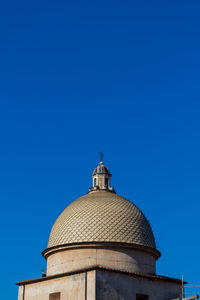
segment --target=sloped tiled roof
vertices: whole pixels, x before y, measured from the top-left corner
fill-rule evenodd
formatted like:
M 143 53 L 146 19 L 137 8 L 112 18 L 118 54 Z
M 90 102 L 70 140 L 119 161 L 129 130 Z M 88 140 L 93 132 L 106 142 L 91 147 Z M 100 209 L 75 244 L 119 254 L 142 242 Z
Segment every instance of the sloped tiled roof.
M 53 279 L 67 276 L 71 276 L 71 275 L 80 273 L 88 271 L 97 270 L 102 270 L 114 272 L 122 273 L 134 276 L 135 277 L 143 278 L 153 280 L 162 280 L 170 282 L 173 282 L 178 284 L 182 284 L 182 280 L 164 276 L 151 274 L 146 274 L 142 273 L 132 272 L 126 270 L 120 269 L 118 269 L 114 267 L 109 267 L 102 265 L 95 265 L 91 266 L 88 266 L 88 267 L 75 270 L 64 273 L 52 275 L 44 277 L 37 278 L 26 280 L 21 281 L 15 284 L 20 285 L 22 285 L 34 283 Z M 183 283 L 185 284 L 188 283 L 184 281 Z

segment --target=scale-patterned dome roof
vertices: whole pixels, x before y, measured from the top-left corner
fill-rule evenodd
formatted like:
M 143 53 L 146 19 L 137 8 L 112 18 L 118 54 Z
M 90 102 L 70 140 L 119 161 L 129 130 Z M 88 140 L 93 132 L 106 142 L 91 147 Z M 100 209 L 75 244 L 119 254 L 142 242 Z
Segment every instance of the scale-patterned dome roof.
M 63 211 L 54 224 L 51 231 L 48 244 L 48 248 L 61 245 L 67 244 L 89 242 L 114 242 L 134 244 L 155 248 L 155 240 L 150 226 L 147 220 L 143 214 L 133 203 L 122 197 L 114 193 L 100 190 L 98 191 L 92 192 L 74 201 Z

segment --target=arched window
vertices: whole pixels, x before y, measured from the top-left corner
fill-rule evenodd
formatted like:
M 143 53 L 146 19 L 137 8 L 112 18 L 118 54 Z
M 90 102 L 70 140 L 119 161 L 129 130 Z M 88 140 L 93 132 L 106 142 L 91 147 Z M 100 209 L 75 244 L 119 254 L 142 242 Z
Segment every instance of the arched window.
M 97 184 L 97 180 L 98 179 L 94 178 L 94 186 L 98 185 Z

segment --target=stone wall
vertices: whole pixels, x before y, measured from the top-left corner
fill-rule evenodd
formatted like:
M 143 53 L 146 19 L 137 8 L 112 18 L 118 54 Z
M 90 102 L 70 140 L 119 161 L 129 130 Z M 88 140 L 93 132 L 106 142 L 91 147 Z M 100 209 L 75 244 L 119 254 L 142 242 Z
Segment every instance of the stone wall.
M 18 300 L 49 300 L 52 293 L 60 293 L 61 296 L 60 300 L 136 300 L 136 294 L 143 294 L 149 296 L 148 300 L 171 300 L 177 298 L 181 295 L 181 283 L 172 282 L 169 280 L 165 280 L 149 278 L 149 279 L 119 272 L 100 269 L 84 271 L 77 274 L 67 275 L 57 278 L 44 278 L 37 282 L 32 282 L 25 285 L 26 286 L 21 285 L 19 288 L 19 295 Z
M 148 252 L 135 249 L 128 249 L 116 247 L 110 248 L 112 247 L 99 248 L 90 247 L 84 248 L 69 249 L 62 251 L 56 252 L 48 256 L 47 261 L 47 275 L 52 275 L 71 271 L 96 265 L 101 265 L 119 269 L 126 270 L 132 272 L 144 273 L 149 274 L 155 274 L 155 262 L 156 258 L 152 254 Z
M 135 277 L 122 273 L 109 272 L 102 270 L 97 270 L 96 279 L 96 300 L 136 300 L 136 294 L 141 294 L 148 295 L 150 300 L 169 300 L 177 298 L 181 295 L 181 284 L 176 283 L 163 280 L 159 280 L 155 279 L 152 280 L 144 278 L 139 278 Z
M 95 280 L 96 270 L 88 272 L 84 272 L 64 277 L 49 280 L 45 280 L 40 282 L 28 284 L 25 285 L 25 290 L 23 286 L 19 286 L 19 295 L 18 300 L 49 300 L 50 294 L 55 293 L 61 292 L 61 300 L 95 300 Z M 24 291 L 24 298 L 23 295 L 23 289 Z

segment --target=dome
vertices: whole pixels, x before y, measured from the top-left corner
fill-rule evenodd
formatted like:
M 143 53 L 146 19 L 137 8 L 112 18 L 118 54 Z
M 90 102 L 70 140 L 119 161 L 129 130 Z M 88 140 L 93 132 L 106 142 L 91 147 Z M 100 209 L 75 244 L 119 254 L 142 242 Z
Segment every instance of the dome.
M 101 160 L 100 165 L 97 166 L 94 170 L 92 174 L 92 176 L 93 176 L 97 174 L 106 174 L 111 175 L 111 174 L 108 168 L 104 165 L 103 166 L 103 162 Z
M 124 243 L 156 248 L 154 236 L 149 223 L 142 212 L 130 201 L 112 192 L 108 191 L 99 190 L 97 191 L 89 192 L 88 194 L 79 198 L 66 207 L 66 208 L 57 219 L 52 228 L 49 239 L 48 248 L 64 245 L 99 242 L 103 242 Z

